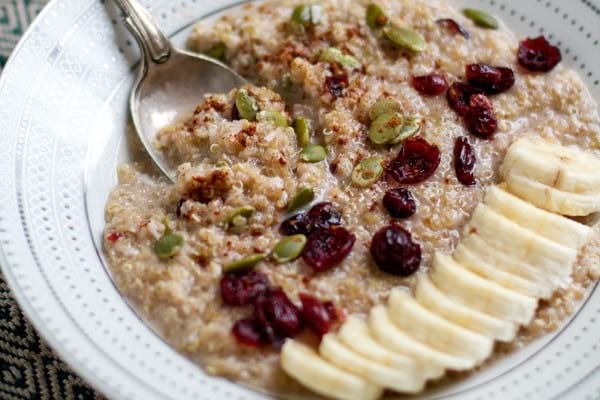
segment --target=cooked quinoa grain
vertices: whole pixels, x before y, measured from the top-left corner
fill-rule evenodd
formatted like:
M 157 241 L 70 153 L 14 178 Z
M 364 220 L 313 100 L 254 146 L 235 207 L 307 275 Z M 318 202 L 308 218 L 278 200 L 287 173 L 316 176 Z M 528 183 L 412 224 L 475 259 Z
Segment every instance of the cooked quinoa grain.
M 301 389 L 280 371 L 277 349 L 242 347 L 230 333 L 234 322 L 251 314 L 251 307 L 234 308 L 223 305 L 219 285 L 225 265 L 253 254 L 268 254 L 282 238 L 278 231 L 292 197 L 302 188 L 311 187 L 317 198 L 332 202 L 343 214 L 344 226 L 358 238 L 350 255 L 337 267 L 318 275 L 300 259 L 279 265 L 267 258 L 256 265 L 256 270 L 267 275 L 273 285 L 281 287 L 295 304 L 301 291 L 332 302 L 346 314 L 364 313 L 387 298 L 390 288 L 400 285 L 412 287 L 418 274 L 427 272 L 434 251 L 452 252 L 461 235 L 461 231 L 482 198 L 486 186 L 497 182 L 497 171 L 506 150 L 516 137 L 537 136 L 600 154 L 600 120 L 597 107 L 577 73 L 562 66 L 547 74 L 530 74 L 517 65 L 518 38 L 506 30 L 480 29 L 445 1 L 407 0 L 378 0 L 388 19 L 422 36 L 428 45 L 422 53 L 408 52 L 389 43 L 366 25 L 367 0 L 323 0 L 321 21 L 301 31 L 290 29 L 290 18 L 299 1 L 268 0 L 223 17 L 213 25 L 198 24 L 189 40 L 189 48 L 202 53 L 221 43 L 225 45 L 224 60 L 254 83 L 243 89 L 256 100 L 257 110 L 281 114 L 277 119 L 232 120 L 237 92 L 206 95 L 190 118 L 162 130 L 155 145 L 180 172 L 176 185 L 170 185 L 136 165 L 118 167 L 119 185 L 111 194 L 106 207 L 105 249 L 117 286 L 169 343 L 212 373 L 276 393 L 302 393 Z M 399 146 L 375 146 L 369 141 L 370 109 L 378 100 L 395 99 L 405 115 L 421 118 L 421 136 L 440 149 L 442 162 L 432 178 L 410 188 L 417 205 L 416 215 L 400 222 L 422 246 L 423 260 L 419 273 L 405 279 L 379 272 L 368 251 L 372 236 L 392 219 L 381 203 L 386 191 L 397 186 L 383 179 L 363 188 L 352 183 L 352 174 L 359 162 L 376 156 L 388 163 L 398 155 Z M 476 186 L 466 187 L 458 182 L 453 164 L 453 149 L 456 138 L 469 135 L 461 118 L 448 106 L 445 96 L 423 97 L 411 85 L 412 77 L 440 73 L 451 83 L 464 80 L 465 65 L 480 62 L 513 68 L 517 76 L 513 89 L 491 98 L 499 121 L 498 131 L 490 142 L 471 137 L 477 161 L 475 169 Z M 598 231 L 579 259 L 571 284 L 541 306 L 534 322 L 508 347 L 516 348 L 555 328 L 576 309 L 590 284 L 598 278 L 600 235 Z M 311 142 L 327 149 L 326 161 L 314 163 L 301 162 L 299 142 L 291 121 L 304 117 L 309 123 Z M 169 258 L 156 256 L 154 244 L 168 232 L 183 236 L 183 246 Z M 361 64 L 342 66 L 325 61 L 321 54 L 332 47 Z M 436 20 L 452 17 L 470 32 L 470 39 L 452 34 Z M 243 206 L 255 210 L 236 229 L 231 229 L 231 216 Z M 317 340 L 307 332 L 303 340 Z

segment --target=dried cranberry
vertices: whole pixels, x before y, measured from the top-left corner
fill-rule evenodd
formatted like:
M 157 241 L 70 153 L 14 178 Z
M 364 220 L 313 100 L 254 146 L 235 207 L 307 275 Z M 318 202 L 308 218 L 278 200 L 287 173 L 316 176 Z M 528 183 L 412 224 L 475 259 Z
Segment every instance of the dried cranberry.
M 333 302 L 329 301 L 328 301 L 323 304 L 330 317 L 332 321 L 337 321 L 340 319 L 340 315 L 338 311 Z
M 483 94 L 483 91 L 461 82 L 455 82 L 449 87 L 447 94 L 447 99 L 449 104 L 451 108 L 457 112 L 460 116 L 464 117 L 468 114 L 470 106 L 469 103 L 471 96 L 475 94 Z
M 461 137 L 456 140 L 454 150 L 454 164 L 458 181 L 467 186 L 475 185 L 474 169 L 475 167 L 476 159 L 473 148 L 466 137 Z
M 119 232 L 112 232 L 105 238 L 112 243 L 115 243 L 123 237 L 123 235 Z
M 425 96 L 436 96 L 440 95 L 445 92 L 448 88 L 448 84 L 446 78 L 443 76 L 438 74 L 432 73 L 432 74 L 414 77 L 413 76 L 412 83 L 412 87 L 416 90 L 421 94 Z
M 224 275 L 220 283 L 221 295 L 224 303 L 233 306 L 245 306 L 250 304 L 260 295 L 267 290 L 270 284 L 268 278 L 264 274 L 253 271 L 245 274 L 241 274 L 229 273 Z
M 470 105 L 468 113 L 465 119 L 469 132 L 478 137 L 484 139 L 491 139 L 498 127 L 498 122 L 492 104 L 486 96 L 481 94 L 471 96 L 470 101 Z
M 508 90 L 515 84 L 515 76 L 512 69 L 504 67 L 496 67 L 481 63 L 479 64 L 471 64 L 466 67 L 466 76 L 469 84 L 474 87 L 483 90 L 485 94 L 498 94 Z
M 415 184 L 423 182 L 433 175 L 439 166 L 441 159 L 440 151 L 438 147 L 429 143 L 421 138 L 416 138 L 406 140 L 397 158 L 391 162 L 387 169 L 387 174 L 399 183 L 404 184 Z
M 261 330 L 259 325 L 255 319 L 251 318 L 248 318 L 239 320 L 235 323 L 232 329 L 232 333 L 236 339 L 239 343 L 247 346 L 256 347 L 260 346 L 263 343 Z
M 466 39 L 470 39 L 471 36 L 468 30 L 461 25 L 453 19 L 447 18 L 443 18 L 445 19 L 440 19 L 435 21 L 440 25 L 446 28 L 450 33 L 454 34 L 460 34 Z
M 300 298 L 302 305 L 302 316 L 305 324 L 320 336 L 322 336 L 329 332 L 334 321 L 327 306 L 314 296 L 307 294 L 300 294 Z
M 300 310 L 288 298 L 281 288 L 271 288 L 259 296 L 254 303 L 254 318 L 257 322 L 263 334 L 263 337 L 271 344 L 278 346 L 282 344 L 285 338 L 295 336 L 302 330 L 303 326 Z
M 391 274 L 405 277 L 411 275 L 417 271 L 421 262 L 421 246 L 414 242 L 410 233 L 398 225 L 390 225 L 377 232 L 373 238 L 370 249 L 371 254 L 378 267 L 383 271 Z
M 289 236 L 297 234 L 309 235 L 309 226 L 306 213 L 301 213 L 291 217 L 283 222 L 280 227 L 280 233 L 285 236 Z
M 412 194 L 408 189 L 402 188 L 388 190 L 383 199 L 383 204 L 385 208 L 393 218 L 400 219 L 408 218 L 416 213 L 416 202 Z
M 342 216 L 340 212 L 334 208 L 333 204 L 328 202 L 325 202 L 314 205 L 307 213 L 298 214 L 283 222 L 280 228 L 280 233 L 283 235 L 288 236 L 296 234 L 303 234 L 308 236 L 317 229 L 324 228 L 328 228 L 332 226 L 338 226 L 342 224 Z
M 334 226 L 338 226 L 342 224 L 342 216 L 340 212 L 334 208 L 333 204 L 329 202 L 323 202 L 317 204 L 310 209 L 307 214 L 308 223 L 309 223 L 311 231 L 322 228 L 328 228 Z
M 242 119 L 236 104 L 234 103 L 232 107 L 231 116 L 232 121 L 242 120 L 240 119 Z
M 531 71 L 538 72 L 548 72 L 555 68 L 557 64 L 561 62 L 562 58 L 561 52 L 559 48 L 551 45 L 545 38 L 543 35 L 534 39 L 529 38 L 521 42 L 518 53 L 518 58 L 520 65 Z
M 348 87 L 349 83 L 348 76 L 346 75 L 335 75 L 327 77 L 325 83 L 325 87 L 333 97 L 337 99 L 343 95 L 344 89 Z
M 344 228 L 335 226 L 327 228 L 321 228 L 314 231 L 310 237 L 302 255 L 303 260 L 310 266 L 319 272 L 327 270 L 339 264 L 348 256 L 352 249 L 357 237 Z

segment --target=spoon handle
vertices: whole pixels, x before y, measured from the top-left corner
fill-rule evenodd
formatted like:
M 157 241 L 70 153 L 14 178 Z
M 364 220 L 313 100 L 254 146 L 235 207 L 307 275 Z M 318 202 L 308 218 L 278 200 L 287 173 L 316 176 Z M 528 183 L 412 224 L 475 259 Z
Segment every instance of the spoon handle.
M 142 48 L 144 54 L 148 55 L 155 63 L 163 63 L 167 61 L 171 52 L 171 45 L 169 41 L 161 31 L 155 19 L 149 10 L 138 0 L 114 0 L 122 10 L 126 17 L 125 21 L 128 28 L 135 37 Z

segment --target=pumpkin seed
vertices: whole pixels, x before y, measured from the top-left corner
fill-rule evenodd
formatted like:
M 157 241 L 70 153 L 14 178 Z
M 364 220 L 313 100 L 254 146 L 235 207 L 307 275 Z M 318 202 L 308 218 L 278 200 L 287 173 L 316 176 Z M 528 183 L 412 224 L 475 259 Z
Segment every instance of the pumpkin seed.
M 293 104 L 302 101 L 303 91 L 299 86 L 295 84 L 290 75 L 291 74 L 285 74 L 280 80 L 278 86 L 278 91 L 281 95 L 285 102 L 289 104 Z
M 396 113 L 388 113 L 381 115 L 374 120 L 369 130 L 369 139 L 375 144 L 380 145 L 389 143 L 394 140 L 400 135 L 404 121 L 403 117 L 400 113 L 394 112 Z
M 301 147 L 307 147 L 310 143 L 310 130 L 307 118 L 299 117 L 295 119 L 293 124 L 297 137 L 298 145 Z
M 422 52 L 426 50 L 427 44 L 424 38 L 420 34 L 408 29 L 394 25 L 387 25 L 383 31 L 387 38 L 391 40 L 396 45 L 416 53 Z
M 386 24 L 388 19 L 383 9 L 379 5 L 375 4 L 370 4 L 367 9 L 367 25 L 373 30 L 377 30 L 381 28 Z
M 294 85 L 291 77 L 290 74 L 285 74 L 281 79 L 280 86 L 282 90 L 282 91 L 287 93 L 292 91 Z
M 266 123 L 270 123 L 275 126 L 285 128 L 287 128 L 289 125 L 287 118 L 282 113 L 275 111 L 263 111 L 257 114 L 257 118 L 259 122 Z
M 247 225 L 250 218 L 255 215 L 256 211 L 255 207 L 249 206 L 243 206 L 233 211 L 233 213 L 229 216 L 228 220 L 228 224 L 230 228 L 234 229 L 238 229 L 243 228 Z
M 464 15 L 468 18 L 472 20 L 475 24 L 481 27 L 491 29 L 497 29 L 499 25 L 498 20 L 491 15 L 485 12 L 480 10 L 467 8 L 463 10 Z
M 416 135 L 421 131 L 422 127 L 422 119 L 418 117 L 410 116 L 412 117 L 405 117 L 404 122 L 402 128 L 398 137 L 391 141 L 390 144 L 395 145 L 399 144 L 412 137 Z
M 292 22 L 297 24 L 306 25 L 310 24 L 311 20 L 311 13 L 309 5 L 299 5 L 295 7 L 292 13 L 291 20 Z
M 236 272 L 248 271 L 255 267 L 258 263 L 264 260 L 267 256 L 266 254 L 262 254 L 254 254 L 233 262 L 227 264 L 223 267 L 223 271 L 227 273 Z
M 322 17 L 322 8 L 319 4 L 315 4 L 309 5 L 306 4 L 295 7 L 292 13 L 291 20 L 294 29 L 303 32 L 307 28 L 313 25 L 317 25 L 321 21 Z
M 241 89 L 237 92 L 236 99 L 236 106 L 238 110 L 240 117 L 247 120 L 251 122 L 255 121 L 259 110 L 258 104 L 256 98 L 250 95 L 246 89 Z
M 272 252 L 271 256 L 276 263 L 282 264 L 296 260 L 302 253 L 307 243 L 307 239 L 305 235 L 301 234 L 290 236 L 283 239 L 276 245 Z
M 309 145 L 303 149 L 300 153 L 300 161 L 308 163 L 315 163 L 320 162 L 326 159 L 327 155 L 327 151 L 323 146 L 319 145 Z
M 178 254 L 184 243 L 184 238 L 180 235 L 168 232 L 154 244 L 154 251 L 157 256 L 162 259 L 169 259 Z
M 334 47 L 330 47 L 323 50 L 320 56 L 321 60 L 331 63 L 336 63 L 346 68 L 353 69 L 358 68 L 362 65 L 356 58 L 350 55 L 345 54 L 339 49 Z
M 399 114 L 402 110 L 401 106 L 396 100 L 390 99 L 384 99 L 378 101 L 370 108 L 369 113 L 370 120 L 373 121 L 379 116 L 384 114 L 398 112 Z
M 287 210 L 289 214 L 311 203 L 314 199 L 315 195 L 313 189 L 309 187 L 305 187 L 300 189 L 291 200 L 289 204 Z
M 359 163 L 355 168 L 352 174 L 352 180 L 355 185 L 365 188 L 370 186 L 376 182 L 380 178 L 384 172 L 383 163 L 383 159 L 379 157 L 372 157 L 364 160 Z
M 222 42 L 219 42 L 211 47 L 205 51 L 204 50 L 204 54 L 215 59 L 223 61 L 225 58 L 226 45 Z

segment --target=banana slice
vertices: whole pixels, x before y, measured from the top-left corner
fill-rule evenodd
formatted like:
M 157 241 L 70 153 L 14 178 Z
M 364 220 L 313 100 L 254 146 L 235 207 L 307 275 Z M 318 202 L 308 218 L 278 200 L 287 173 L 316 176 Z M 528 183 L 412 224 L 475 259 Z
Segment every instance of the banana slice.
M 402 354 L 392 351 L 378 343 L 371 335 L 367 323 L 362 319 L 356 316 L 350 316 L 344 323 L 338 332 L 338 336 L 341 342 L 357 353 L 387 367 L 418 372 L 418 366 L 414 359 Z
M 436 287 L 456 301 L 492 316 L 520 324 L 527 324 L 532 320 L 537 306 L 537 300 L 510 290 L 477 275 L 456 263 L 450 256 L 437 252 L 434 257 L 431 278 Z
M 341 369 L 322 358 L 310 348 L 294 340 L 287 340 L 282 349 L 281 356 L 281 367 L 290 376 L 295 379 L 307 388 L 325 397 L 343 400 L 376 400 L 384 393 L 381 387 L 371 383 L 364 379 Z
M 570 275 L 577 256 L 577 251 L 551 241 L 523 228 L 495 212 L 481 203 L 475 211 L 465 231 L 465 236 L 475 233 L 483 239 L 491 246 L 499 251 L 510 255 L 539 269 L 540 273 L 552 274 L 567 280 Z
M 443 373 L 445 368 L 456 370 L 467 370 L 475 367 L 475 362 L 444 353 L 430 347 L 412 338 L 393 323 L 385 306 L 380 305 L 373 308 L 370 313 L 369 318 L 369 328 L 373 336 L 380 344 L 393 350 L 399 352 L 415 359 L 420 366 L 425 376 L 440 377 Z
M 481 335 L 457 325 L 430 311 L 419 303 L 408 293 L 400 289 L 395 289 L 391 293 L 388 303 L 389 314 L 393 322 L 401 329 L 415 339 L 445 353 L 470 360 L 478 364 L 485 360 L 492 352 L 494 340 Z
M 415 294 L 416 299 L 419 303 L 435 313 L 444 317 L 450 321 L 472 331 L 492 338 L 504 342 L 511 342 L 516 336 L 518 326 L 514 323 L 502 320 L 480 312 L 451 299 L 433 285 L 427 276 L 422 275 L 418 279 Z
M 479 258 L 495 268 L 528 280 L 541 286 L 547 286 L 552 289 L 555 290 L 565 285 L 569 282 L 568 278 L 543 273 L 538 269 L 523 262 L 503 252 L 497 250 L 488 244 L 476 234 L 471 234 L 462 239 L 461 246 L 466 248 Z
M 382 387 L 404 393 L 417 393 L 423 389 L 425 382 L 423 378 L 416 375 L 413 370 L 407 369 L 398 369 L 380 364 L 353 351 L 343 344 L 340 341 L 334 334 L 329 334 L 323 337 L 319 349 L 321 355 L 335 365 L 341 368 L 353 373 L 366 380 Z
M 589 227 L 567 218 L 546 211 L 536 207 L 529 203 L 507 192 L 502 185 L 488 188 L 485 198 L 484 203 L 498 213 L 502 215 L 525 228 L 529 229 L 536 233 L 562 245 L 573 248 L 579 251 L 588 241 L 591 235 L 592 231 Z
M 512 173 L 505 177 L 508 188 L 510 192 L 540 208 L 560 215 L 571 216 L 587 216 L 596 212 L 600 211 L 600 195 L 582 194 L 570 193 L 559 190 L 522 176 Z
M 597 172 L 600 168 L 600 159 L 590 153 L 551 143 L 541 139 L 533 139 L 525 138 L 517 141 L 509 148 L 500 171 L 501 175 L 506 178 L 510 175 L 517 175 L 561 191 L 580 194 L 589 193 L 598 193 L 600 186 L 600 176 Z
M 482 260 L 462 245 L 459 245 L 454 254 L 454 258 L 458 263 L 479 275 L 492 281 L 497 283 L 506 288 L 525 295 L 536 298 L 549 299 L 552 295 L 553 291 L 550 287 L 536 284 L 520 277 L 496 268 Z

